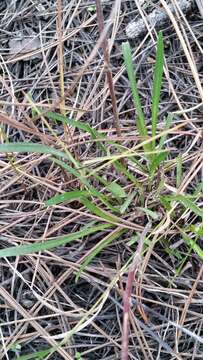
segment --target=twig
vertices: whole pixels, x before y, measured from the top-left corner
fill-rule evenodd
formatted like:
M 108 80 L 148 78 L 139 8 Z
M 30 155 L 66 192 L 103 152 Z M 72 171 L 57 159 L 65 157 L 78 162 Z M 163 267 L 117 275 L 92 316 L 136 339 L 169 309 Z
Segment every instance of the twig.
M 136 21 L 134 21 L 128 24 L 126 28 L 126 34 L 128 38 L 136 38 L 142 35 L 145 35 L 147 31 L 147 27 L 146 24 L 148 23 L 153 27 L 159 27 L 159 28 L 164 24 L 168 17 L 167 13 L 164 8 L 158 8 L 160 9 L 156 9 L 151 13 L 144 19 L 140 19 Z M 181 10 L 185 13 L 189 11 L 192 7 L 194 0 L 178 0 L 177 3 Z M 175 8 L 174 4 L 173 4 L 168 5 L 173 14 L 175 12 Z
M 58 40 L 59 40 L 57 49 L 58 55 L 58 69 L 60 76 L 60 103 L 59 105 L 61 114 L 64 116 L 66 115 L 65 108 L 65 97 L 64 76 L 64 55 L 63 40 L 62 42 L 63 36 L 63 23 L 62 19 L 63 11 L 63 0 L 57 0 L 57 28 Z M 64 133 L 67 143 L 73 143 L 73 138 L 72 134 L 68 125 L 64 123 Z M 78 156 L 76 150 L 74 150 L 75 157 L 78 158 Z
M 101 45 L 103 50 L 104 56 L 104 61 L 105 63 L 107 80 L 111 97 L 114 119 L 114 125 L 116 129 L 117 133 L 119 137 L 121 136 L 120 123 L 118 114 L 116 98 L 114 88 L 112 72 L 110 67 L 110 63 L 109 50 L 107 36 L 105 35 Z M 104 31 L 104 21 L 102 8 L 101 4 L 101 0 L 95 0 L 96 4 L 97 14 L 98 25 L 100 33 L 101 35 Z
M 64 86 L 64 72 L 63 47 L 63 41 L 62 43 L 63 33 L 62 14 L 62 0 L 57 0 L 57 30 L 59 43 L 58 44 L 58 68 L 60 75 L 60 95 L 62 100 L 61 101 L 61 112 L 63 116 L 64 114 L 64 110 L 63 110 L 65 106 L 64 91 L 65 93 Z
M 131 302 L 131 296 L 134 279 L 141 261 L 141 256 L 145 237 L 151 226 L 150 222 L 145 227 L 141 235 L 140 234 L 140 239 L 138 245 L 132 264 L 131 264 L 129 269 L 126 287 L 124 294 L 123 301 L 123 324 L 122 345 L 122 349 L 121 360 L 128 360 L 128 346 L 129 324 L 129 317 Z
M 192 301 L 192 296 L 193 298 L 195 291 L 196 293 L 197 286 L 199 282 L 201 279 L 203 272 L 203 263 L 200 268 L 199 272 L 190 292 L 187 301 L 185 303 L 182 313 L 179 323 L 180 326 L 183 326 L 186 318 L 187 312 Z M 181 330 L 180 329 L 177 333 L 176 342 L 178 343 L 179 340 L 182 334 Z

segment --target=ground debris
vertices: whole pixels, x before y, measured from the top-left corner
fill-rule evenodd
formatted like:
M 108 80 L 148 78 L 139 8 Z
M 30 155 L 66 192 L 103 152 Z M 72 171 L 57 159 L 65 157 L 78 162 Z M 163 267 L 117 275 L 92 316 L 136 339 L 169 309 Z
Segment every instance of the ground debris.
M 158 26 L 160 28 L 166 21 L 168 16 L 164 9 L 160 7 L 161 8 L 157 8 L 150 13 L 145 19 L 142 18 L 138 20 L 134 21 L 133 21 L 127 25 L 126 30 L 126 34 L 128 38 L 136 38 L 140 36 L 145 34 L 147 32 L 147 28 L 146 24 L 149 23 L 150 26 L 154 27 Z M 177 3 L 181 10 L 185 13 L 189 11 L 192 7 L 194 0 L 178 0 Z M 175 12 L 175 8 L 174 4 L 170 4 L 169 7 L 172 12 Z
M 11 55 L 24 54 L 30 53 L 30 56 L 25 58 L 28 59 L 32 59 L 36 58 L 41 59 L 41 53 L 32 53 L 36 50 L 40 48 L 40 41 L 38 37 L 37 38 L 35 33 L 30 36 L 25 36 L 22 32 L 18 32 L 17 36 L 16 37 L 9 40 L 9 52 Z

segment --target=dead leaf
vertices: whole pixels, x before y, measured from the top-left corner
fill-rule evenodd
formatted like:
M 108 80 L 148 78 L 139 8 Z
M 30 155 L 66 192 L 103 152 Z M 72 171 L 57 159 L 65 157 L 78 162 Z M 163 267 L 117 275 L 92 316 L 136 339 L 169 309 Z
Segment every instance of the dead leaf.
M 21 33 L 19 33 L 17 37 L 9 40 L 9 51 L 11 55 L 21 54 L 24 55 L 27 53 L 30 53 L 30 56 L 25 58 L 28 59 L 32 59 L 36 58 L 41 59 L 43 54 L 39 53 L 32 54 L 32 52 L 40 48 L 41 46 L 39 38 L 33 35 L 34 36 L 25 36 Z

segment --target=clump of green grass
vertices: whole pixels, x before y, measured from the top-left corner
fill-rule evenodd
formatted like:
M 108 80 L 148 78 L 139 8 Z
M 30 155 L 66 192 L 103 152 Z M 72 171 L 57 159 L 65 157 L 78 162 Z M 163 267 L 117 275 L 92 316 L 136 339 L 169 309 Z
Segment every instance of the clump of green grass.
M 150 181 L 154 180 L 162 162 L 167 162 L 168 150 L 164 148 L 166 137 L 172 124 L 173 114 L 167 114 L 163 132 L 158 133 L 158 116 L 163 75 L 164 53 L 163 36 L 160 31 L 158 38 L 152 94 L 151 123 L 148 129 L 144 115 L 133 68 L 133 60 L 129 42 L 122 44 L 124 60 L 132 93 L 132 97 L 137 114 L 136 125 L 142 141 L 130 149 L 126 148 L 120 143 L 108 139 L 104 132 L 98 132 L 88 124 L 71 119 L 58 113 L 50 112 L 42 115 L 51 121 L 62 123 L 89 134 L 91 141 L 95 143 L 101 155 L 92 159 L 82 162 L 75 159 L 71 152 L 64 147 L 52 147 L 34 143 L 6 143 L 0 146 L 0 153 L 31 153 L 48 154 L 51 161 L 78 181 L 79 185 L 77 189 L 64 192 L 63 194 L 56 194 L 44 203 L 44 207 L 56 207 L 61 204 L 77 202 L 84 207 L 84 214 L 91 214 L 92 218 L 80 230 L 64 236 L 40 242 L 5 248 L 0 250 L 0 257 L 14 257 L 49 250 L 84 238 L 94 234 L 101 234 L 100 239 L 84 258 L 76 275 L 76 281 L 80 277 L 81 273 L 85 271 L 89 263 L 106 247 L 119 239 L 130 230 L 129 246 L 134 245 L 138 240 L 143 227 L 131 221 L 131 209 L 142 214 L 143 223 L 147 221 L 153 224 L 152 228 L 144 240 L 143 250 L 146 251 L 155 230 L 163 226 L 158 209 L 162 209 L 162 217 L 169 215 L 174 216 L 174 203 L 185 210 L 189 210 L 203 221 L 203 209 L 197 204 L 202 195 L 202 184 L 193 195 L 184 195 L 177 192 L 165 192 L 163 180 L 161 178 L 153 192 L 153 200 L 146 205 L 146 198 L 150 198 Z M 183 229 L 179 227 L 179 232 L 184 240 L 190 255 L 193 250 L 203 261 L 203 252 L 198 242 L 202 235 L 202 225 L 198 228 L 194 227 Z M 182 159 L 180 155 L 176 160 L 176 187 L 180 187 L 183 175 Z M 117 173 L 119 178 L 114 181 L 107 180 L 102 173 L 111 166 Z M 20 357 L 19 359 L 41 358 L 56 349 L 48 349 L 41 352 Z M 145 183 L 140 181 L 129 169 L 128 162 L 140 171 L 146 179 Z M 181 266 L 185 259 L 180 253 L 176 252 L 176 256 L 180 258 Z M 124 187 L 119 179 L 124 179 L 128 186 Z M 39 117 L 43 110 L 34 108 Z M 143 165 L 139 160 L 145 158 L 147 166 Z M 98 186 L 93 185 L 96 179 Z M 77 359 L 81 358 L 79 352 Z M 107 150 L 111 147 L 111 152 Z M 126 162 L 121 161 L 125 158 Z
M 136 126 L 143 141 L 134 148 L 134 150 L 125 149 L 114 141 L 108 139 L 104 133 L 99 133 L 88 124 L 83 123 L 53 112 L 47 112 L 44 116 L 51 120 L 64 123 L 87 133 L 91 136 L 92 141 L 96 140 L 97 147 L 101 150 L 101 154 L 100 158 L 96 158 L 85 165 L 76 160 L 68 150 L 60 150 L 52 147 L 34 143 L 7 143 L 0 146 L 0 152 L 4 153 L 23 152 L 28 153 L 51 154 L 50 160 L 70 174 L 80 182 L 82 188 L 72 191 L 64 192 L 63 194 L 57 195 L 46 201 L 45 206 L 56 206 L 60 203 L 78 201 L 91 213 L 96 216 L 98 220 L 91 224 L 91 228 L 86 227 L 77 232 L 62 238 L 47 240 L 46 242 L 19 246 L 0 250 L 0 257 L 15 256 L 23 255 L 53 248 L 57 246 L 63 245 L 98 231 L 111 228 L 115 228 L 115 234 L 111 236 L 107 234 L 107 238 L 96 246 L 84 261 L 81 267 L 82 271 L 88 264 L 102 249 L 120 236 L 122 232 L 127 230 L 127 223 L 121 219 L 128 210 L 137 194 L 143 199 L 145 190 L 143 186 L 134 176 L 129 170 L 128 166 L 119 160 L 125 157 L 130 160 L 143 171 L 147 170 L 136 159 L 139 155 L 139 150 L 142 146 L 145 156 L 148 161 L 148 177 L 154 177 L 155 173 L 163 160 L 165 160 L 168 152 L 164 150 L 164 143 L 172 121 L 172 117 L 171 113 L 166 119 L 165 128 L 162 135 L 157 133 L 158 113 L 163 75 L 164 55 L 163 36 L 160 31 L 158 38 L 152 95 L 151 120 L 151 135 L 148 130 L 145 119 L 133 69 L 133 62 L 132 55 L 129 43 L 127 42 L 122 45 L 124 60 L 132 92 L 132 96 L 137 113 Z M 194 199 L 178 194 L 173 194 L 170 196 L 159 196 L 159 204 L 166 205 L 166 212 L 171 203 L 175 201 L 190 209 L 197 215 L 202 217 L 202 211 L 193 201 Z M 117 181 L 109 182 L 102 176 L 97 173 L 108 166 L 113 165 L 120 177 L 124 177 L 133 185 L 135 190 L 127 193 Z M 148 217 L 157 222 L 159 217 L 154 209 L 141 206 L 136 208 Z M 179 157 L 177 161 L 177 185 L 180 184 L 182 173 L 182 161 Z M 96 178 L 105 191 L 100 191 L 92 185 L 92 180 Z M 90 165 L 101 161 L 105 163 L 92 171 Z M 116 154 L 108 155 L 108 145 L 114 146 Z M 38 114 L 42 113 L 42 109 L 34 107 Z M 30 101 L 33 104 L 32 98 Z
M 136 80 L 133 67 L 133 61 L 132 54 L 129 42 L 122 43 L 122 46 L 125 64 L 129 80 L 132 93 L 133 102 L 137 113 L 136 124 L 139 134 L 143 140 L 147 140 L 146 139 L 150 140 L 146 145 L 144 142 L 143 147 L 145 152 L 146 158 L 149 160 L 148 169 L 151 175 L 154 175 L 155 172 L 167 155 L 167 151 L 162 151 L 163 144 L 165 139 L 165 135 L 160 137 L 158 146 L 156 143 L 158 116 L 159 106 L 163 76 L 164 56 L 164 51 L 163 36 L 161 31 L 158 37 L 157 45 L 156 58 L 154 72 L 154 77 L 152 93 L 151 121 L 151 137 L 148 131 L 145 118 L 143 111 Z M 172 116 L 168 116 L 166 121 L 164 130 L 166 130 L 170 127 Z

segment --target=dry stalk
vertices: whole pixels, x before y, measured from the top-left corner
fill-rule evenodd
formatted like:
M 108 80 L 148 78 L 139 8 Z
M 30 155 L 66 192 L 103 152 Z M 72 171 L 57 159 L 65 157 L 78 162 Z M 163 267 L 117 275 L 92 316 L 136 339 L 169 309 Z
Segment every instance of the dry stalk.
M 190 305 L 192 301 L 192 299 L 196 291 L 198 284 L 202 277 L 203 271 L 203 263 L 200 268 L 199 272 L 190 292 L 187 301 L 185 303 L 182 313 L 179 323 L 180 326 L 183 326 L 186 319 L 186 316 Z M 182 334 L 181 330 L 178 330 L 176 339 L 177 343 L 178 343 Z
M 65 101 L 64 94 L 64 64 L 63 57 L 64 53 L 63 48 L 63 40 L 62 42 L 63 37 L 63 33 L 62 14 L 62 9 L 63 3 L 62 5 L 62 0 L 57 0 L 57 25 L 58 45 L 58 49 L 57 47 L 58 53 L 58 70 L 60 74 L 60 90 L 61 102 L 60 106 L 61 108 L 61 113 L 64 114 Z
M 106 71 L 107 80 L 111 97 L 114 119 L 114 125 L 116 129 L 118 137 L 119 136 L 121 136 L 120 122 L 119 119 L 117 105 L 114 87 L 112 73 L 110 65 L 109 47 L 108 44 L 107 35 L 105 35 L 103 40 L 101 44 L 103 50 L 104 56 L 104 60 Z M 95 0 L 96 4 L 97 14 L 98 25 L 100 33 L 100 35 L 102 35 L 104 31 L 104 20 L 102 8 L 100 0 Z
M 143 248 L 144 241 L 147 234 L 152 224 L 148 223 L 145 227 L 142 233 L 141 233 L 137 249 L 132 264 L 131 264 L 129 269 L 126 287 L 124 294 L 123 301 L 123 324 L 122 345 L 122 349 L 121 360 L 128 360 L 128 347 L 129 339 L 128 341 L 129 329 L 129 322 L 131 303 L 131 296 L 133 285 L 134 280 L 141 262 L 142 257 L 141 256 Z

